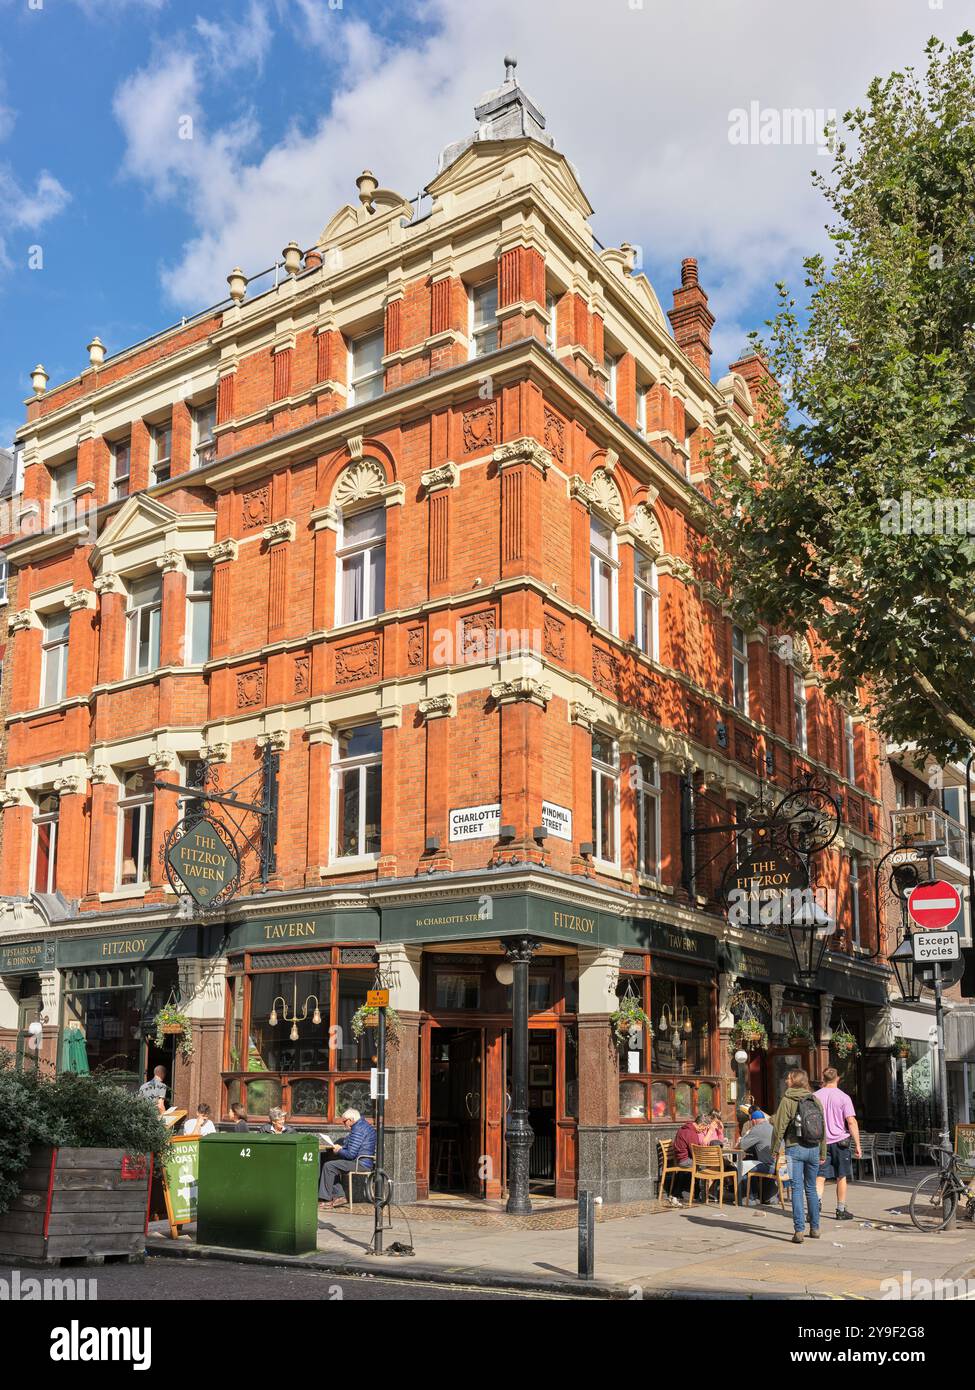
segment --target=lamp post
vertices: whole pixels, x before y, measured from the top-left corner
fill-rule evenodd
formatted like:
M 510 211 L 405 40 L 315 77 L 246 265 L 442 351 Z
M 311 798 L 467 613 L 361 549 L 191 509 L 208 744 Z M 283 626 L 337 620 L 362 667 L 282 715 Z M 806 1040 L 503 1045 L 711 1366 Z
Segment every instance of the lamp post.
M 809 895 L 788 922 L 787 932 L 798 977 L 804 982 L 811 983 L 815 981 L 821 968 L 829 940 L 837 926 L 835 920 Z
M 529 1155 L 534 1136 L 529 1122 L 528 1099 L 528 1032 L 529 974 L 530 962 L 540 943 L 526 936 L 503 942 L 506 959 L 512 968 L 512 1106 L 505 1133 L 508 1155 L 508 1180 L 509 1194 L 505 1210 L 514 1214 L 529 1214 L 532 1209 L 529 1193 Z

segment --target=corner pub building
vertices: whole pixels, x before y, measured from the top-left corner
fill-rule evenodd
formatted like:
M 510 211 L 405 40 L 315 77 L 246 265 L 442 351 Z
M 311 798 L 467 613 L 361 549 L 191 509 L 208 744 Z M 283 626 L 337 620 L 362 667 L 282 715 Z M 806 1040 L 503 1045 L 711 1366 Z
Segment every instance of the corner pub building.
M 19 439 L 22 529 L 7 551 L 18 585 L 3 683 L 8 744 L 0 873 L 0 1040 L 30 1066 L 26 1028 L 40 1018 L 45 1061 L 120 1069 L 139 1082 L 159 1060 L 170 1067 L 177 1104 L 207 1100 L 224 1121 L 236 1099 L 256 1122 L 280 1102 L 296 1124 L 319 1127 L 353 1103 L 367 1113 L 374 1032 L 351 1029 L 380 963 L 398 1020 L 387 1107 L 387 1165 L 400 1201 L 448 1190 L 498 1198 L 506 1187 L 504 1130 L 511 1075 L 511 948 L 530 941 L 528 1088 L 531 1189 L 568 1198 L 581 1185 L 614 1202 L 653 1195 L 658 1146 L 686 1116 L 718 1108 L 731 1119 L 739 1086 L 769 1104 L 790 1063 L 827 1064 L 831 1030 L 842 1019 L 861 1044 L 845 1081 L 865 1109 L 887 1103 L 874 1079 L 887 975 L 877 964 L 870 874 L 880 834 L 877 740 L 866 722 L 825 698 L 810 642 L 740 627 L 713 577 L 691 514 L 707 480 L 707 444 L 723 430 L 748 464 L 764 364 L 748 356 L 712 382 L 709 301 L 688 258 L 666 315 L 628 245 L 600 250 L 581 183 L 508 64 L 504 82 L 477 105 L 475 134 L 446 148 L 423 198 L 411 203 L 367 173 L 312 247 L 288 244 L 272 282 L 231 272 L 227 301 L 111 357 L 96 338 L 80 376 L 53 387 L 39 366 Z M 783 936 L 729 924 L 718 892 L 735 833 L 697 838 L 697 873 L 682 850 L 682 805 L 700 830 L 741 818 L 766 784 L 782 788 L 804 768 L 824 777 L 843 809 L 840 835 L 818 864 L 817 882 L 836 891 L 836 931 L 815 988 L 798 989 Z M 257 873 L 256 818 L 237 813 L 243 882 L 223 908 L 195 918 L 169 885 L 162 856 L 188 784 L 259 800 L 264 766 L 276 767 L 277 804 L 265 881 Z M 151 1019 L 172 998 L 192 1020 L 193 1057 L 156 1049 Z M 736 1075 L 727 1039 L 741 1013 L 760 1016 L 772 1040 Z M 625 993 L 640 999 L 653 1024 L 626 1052 L 613 1041 L 609 1018 Z M 800 1046 L 786 1038 L 793 1017 L 809 1029 Z

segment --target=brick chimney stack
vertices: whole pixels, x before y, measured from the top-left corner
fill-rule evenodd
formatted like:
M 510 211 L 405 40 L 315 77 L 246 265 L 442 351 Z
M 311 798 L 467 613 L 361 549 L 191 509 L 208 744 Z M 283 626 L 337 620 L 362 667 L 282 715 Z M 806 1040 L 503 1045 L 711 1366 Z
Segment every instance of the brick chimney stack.
M 711 353 L 710 336 L 715 320 L 708 308 L 708 297 L 698 283 L 698 264 L 696 258 L 688 257 L 681 261 L 681 287 L 673 292 L 674 308 L 667 313 L 673 328 L 675 341 L 690 359 L 706 376 L 710 377 Z
M 730 365 L 730 370 L 741 376 L 749 387 L 753 403 L 753 417 L 756 425 L 760 425 L 768 413 L 767 406 L 763 398 L 770 385 L 780 395 L 779 386 L 761 355 L 757 353 L 749 353 Z

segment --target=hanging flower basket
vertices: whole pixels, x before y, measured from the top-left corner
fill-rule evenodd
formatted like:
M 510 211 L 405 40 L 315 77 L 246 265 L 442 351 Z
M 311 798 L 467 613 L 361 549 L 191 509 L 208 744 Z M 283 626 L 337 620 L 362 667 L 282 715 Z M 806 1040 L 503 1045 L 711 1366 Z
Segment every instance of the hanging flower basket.
M 351 1025 L 353 1035 L 357 1040 L 361 1038 L 366 1028 L 378 1028 L 379 1018 L 379 1008 L 364 1003 L 357 1009 L 352 1018 Z M 387 1040 L 391 1045 L 395 1045 L 399 1042 L 400 1021 L 396 1012 L 391 1006 L 386 1006 L 383 1010 L 385 1017 L 387 1032 Z
M 793 1015 L 789 1020 L 786 1027 L 786 1036 L 789 1044 L 804 1047 L 811 1047 L 814 1043 L 815 1039 L 811 1028 Z
M 769 1046 L 768 1034 L 764 1026 L 755 1017 L 747 1017 L 734 1025 L 729 1036 L 729 1045 L 732 1052 L 741 1049 L 754 1051 L 759 1049 L 767 1051 Z
M 899 1035 L 894 1037 L 891 1046 L 891 1051 L 894 1057 L 899 1059 L 908 1060 L 911 1055 L 911 1045 L 908 1039 Z
M 619 1000 L 617 1009 L 610 1015 L 610 1023 L 617 1045 L 621 1048 L 625 1047 L 631 1031 L 642 1028 L 653 1031 L 651 1021 L 635 996 L 627 994 Z
M 833 1032 L 831 1042 L 831 1047 L 839 1059 L 844 1059 L 856 1053 L 857 1049 L 857 1044 L 855 1036 L 847 1030 L 842 1028 Z
M 172 1002 L 161 1008 L 156 1015 L 153 1024 L 155 1031 L 155 1045 L 162 1048 L 166 1037 L 178 1037 L 177 1049 L 181 1056 L 187 1060 L 193 1056 L 195 1050 L 191 1035 L 192 1027 L 190 1019 Z

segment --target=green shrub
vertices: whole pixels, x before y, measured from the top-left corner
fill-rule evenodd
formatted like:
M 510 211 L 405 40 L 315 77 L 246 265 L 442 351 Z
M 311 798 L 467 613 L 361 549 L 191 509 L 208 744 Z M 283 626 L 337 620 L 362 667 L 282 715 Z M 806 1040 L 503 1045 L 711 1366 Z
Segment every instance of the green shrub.
M 64 1074 L 56 1078 L 34 1070 L 16 1071 L 14 1055 L 0 1048 L 0 1213 L 5 1212 L 20 1190 L 21 1176 L 29 1161 L 31 1146 L 94 1147 L 121 1149 L 132 1155 L 164 1154 L 170 1134 L 157 1112 L 145 1101 L 122 1087 L 113 1073 L 89 1075 Z

